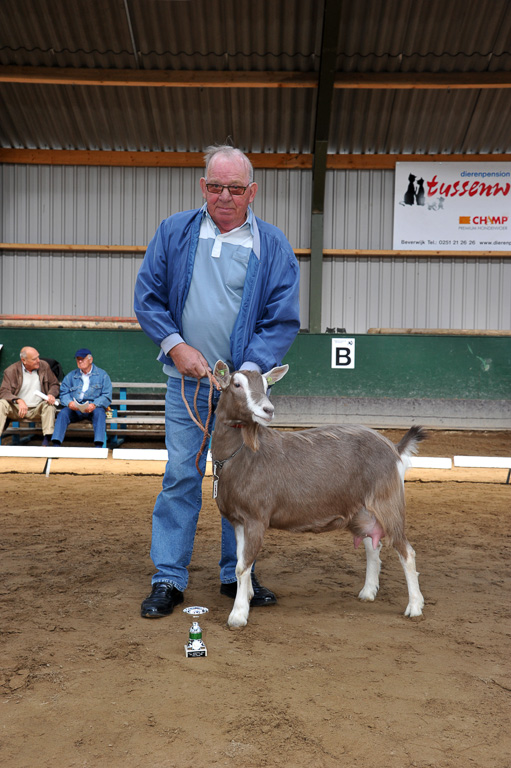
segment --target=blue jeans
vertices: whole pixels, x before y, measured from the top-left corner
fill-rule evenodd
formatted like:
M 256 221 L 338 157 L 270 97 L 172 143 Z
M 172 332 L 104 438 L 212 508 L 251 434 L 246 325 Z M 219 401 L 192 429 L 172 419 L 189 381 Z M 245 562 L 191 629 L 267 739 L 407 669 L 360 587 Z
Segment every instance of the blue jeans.
M 165 416 L 168 459 L 162 483 L 162 489 L 158 496 L 153 510 L 151 558 L 157 570 L 151 582 L 168 582 L 182 592 L 186 589 L 188 582 L 188 566 L 191 560 L 198 518 L 202 503 L 202 478 L 194 464 L 203 439 L 203 433 L 191 419 L 182 400 L 181 389 L 181 379 L 169 377 L 167 386 Z M 222 532 L 220 570 L 220 582 L 230 583 L 236 581 L 236 543 L 233 526 L 222 517 Z M 200 387 L 197 405 L 201 420 L 205 424 L 208 412 L 209 381 Z M 185 380 L 185 395 L 193 413 L 196 382 Z M 199 463 L 201 471 L 205 471 L 208 446 L 206 446 Z M 217 404 L 220 393 L 214 390 L 213 407 Z M 213 417 L 209 429 L 211 434 L 213 423 Z
M 84 413 L 77 411 L 73 411 L 66 406 L 58 413 L 52 437 L 52 440 L 56 440 L 62 443 L 64 439 L 68 425 L 86 419 L 92 421 L 94 432 L 94 442 L 99 442 L 104 443 L 106 436 L 106 412 L 104 408 L 100 407 L 96 407 L 92 413 Z

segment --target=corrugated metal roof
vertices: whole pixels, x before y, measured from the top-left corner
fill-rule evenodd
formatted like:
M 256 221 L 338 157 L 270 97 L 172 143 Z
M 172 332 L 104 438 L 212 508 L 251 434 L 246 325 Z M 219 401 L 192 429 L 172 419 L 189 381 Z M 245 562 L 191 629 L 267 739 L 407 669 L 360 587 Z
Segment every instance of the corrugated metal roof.
M 317 0 L 37 0 L 2 0 L 0 7 L 0 65 L 110 69 L 131 69 L 318 72 L 319 67 L 324 3 Z M 312 152 L 316 96 L 315 89 L 182 88 L 71 86 L 2 83 L 0 87 L 0 147 L 28 148 L 199 151 L 214 141 L 223 141 L 228 137 L 248 152 Z M 336 71 L 368 73 L 511 72 L 511 2 L 506 0 L 342 0 Z M 496 90 L 334 90 L 328 151 L 332 153 L 480 153 L 511 152 L 511 135 L 507 117 L 511 111 L 511 88 Z
M 0 52 L 2 63 L 49 66 L 136 68 L 133 41 L 141 68 L 200 70 L 289 70 L 308 71 L 314 68 L 314 60 L 319 54 L 323 3 L 312 0 L 175 0 L 93 0 L 3 0 L 0 6 L 0 28 L 4 29 L 4 43 Z M 15 51 L 18 55 L 15 62 L 10 57 Z
M 382 3 L 372 0 L 343 3 L 338 60 L 338 69 L 349 71 L 430 71 L 486 71 L 492 58 L 506 53 L 508 70 L 510 46 L 510 4 L 506 1 L 481 0 L 475 3 L 469 0 L 388 0 Z M 496 67 L 502 68 L 500 61 Z
M 313 89 L 288 89 L 284 91 L 257 89 L 217 89 L 113 88 L 5 84 L 0 90 L 11 107 L 4 116 L 0 130 L 2 146 L 20 148 L 89 149 L 143 151 L 200 151 L 211 143 L 224 142 L 229 135 L 236 145 L 248 152 L 310 152 L 313 129 L 310 118 L 315 97 Z
M 511 90 L 467 90 L 335 91 L 332 110 L 329 153 L 373 153 L 396 154 L 405 153 L 428 154 L 450 154 L 511 153 L 511 133 L 509 119 L 511 112 Z

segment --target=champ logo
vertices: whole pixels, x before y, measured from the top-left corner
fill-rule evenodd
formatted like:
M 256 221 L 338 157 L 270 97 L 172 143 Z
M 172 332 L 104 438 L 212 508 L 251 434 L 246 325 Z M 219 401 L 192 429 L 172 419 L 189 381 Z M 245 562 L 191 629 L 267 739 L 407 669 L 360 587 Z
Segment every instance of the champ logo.
M 472 217 L 468 216 L 459 216 L 459 225 L 467 225 L 471 224 L 478 225 L 502 225 L 507 223 L 509 216 L 476 216 Z

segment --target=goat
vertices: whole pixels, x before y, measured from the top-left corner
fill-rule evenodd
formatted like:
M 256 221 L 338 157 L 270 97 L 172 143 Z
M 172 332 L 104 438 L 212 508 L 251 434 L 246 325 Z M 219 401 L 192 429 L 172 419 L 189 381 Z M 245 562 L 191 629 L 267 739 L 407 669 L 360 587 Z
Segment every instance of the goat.
M 274 407 L 267 395 L 268 387 L 279 381 L 288 371 L 288 365 L 277 367 L 264 374 L 253 371 L 240 371 L 230 374 L 226 364 L 219 360 L 214 367 L 214 376 L 222 390 L 216 412 L 216 422 L 211 445 L 214 480 L 213 494 L 221 514 L 234 526 L 237 549 L 237 595 L 227 623 L 232 629 L 247 625 L 250 600 L 253 595 L 250 573 L 268 527 L 296 532 L 323 532 L 347 528 L 353 535 L 356 549 L 363 539 L 366 553 L 366 579 L 358 598 L 364 601 L 374 601 L 379 587 L 381 538 L 385 537 L 396 550 L 405 573 L 409 596 L 405 616 L 420 617 L 424 605 L 415 564 L 415 553 L 405 536 L 404 475 L 410 455 L 416 452 L 418 443 L 428 436 L 422 427 L 413 426 L 396 446 L 380 433 L 362 426 L 330 426 L 283 433 L 273 429 L 265 429 L 274 418 Z

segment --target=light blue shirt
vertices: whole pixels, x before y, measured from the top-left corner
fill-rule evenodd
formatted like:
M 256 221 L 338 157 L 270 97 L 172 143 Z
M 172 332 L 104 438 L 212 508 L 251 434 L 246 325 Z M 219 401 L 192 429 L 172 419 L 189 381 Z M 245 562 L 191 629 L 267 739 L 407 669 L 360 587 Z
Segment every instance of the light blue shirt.
M 253 215 L 251 226 L 254 240 L 247 270 L 240 309 L 231 334 L 231 353 L 234 367 L 239 370 L 244 368 L 266 371 L 279 364 L 288 351 L 299 329 L 299 292 L 300 270 L 295 254 L 281 230 Z M 203 207 L 176 213 L 163 220 L 149 244 L 137 276 L 134 295 L 134 309 L 142 330 L 161 350 L 157 359 L 172 368 L 172 360 L 168 353 L 176 344 L 183 341 L 182 315 L 193 272 L 193 268 L 204 211 Z
M 246 221 L 240 226 L 222 235 L 206 209 L 202 218 L 192 277 L 182 316 L 183 338 L 175 333 L 172 346 L 182 341 L 199 350 L 213 369 L 217 360 L 222 359 L 232 369 L 230 337 L 239 313 L 249 259 L 253 246 L 253 212 L 248 208 Z M 176 367 L 164 365 L 164 371 L 167 375 L 182 378 Z
M 79 399 L 81 402 L 84 398 L 87 391 L 89 387 L 90 377 L 91 371 L 92 373 L 92 367 L 88 374 L 87 374 L 82 371 L 81 372 L 82 379 L 83 383 L 83 387 L 79 397 Z

